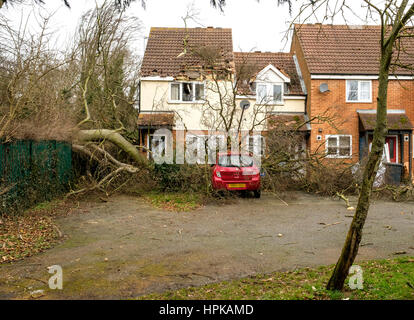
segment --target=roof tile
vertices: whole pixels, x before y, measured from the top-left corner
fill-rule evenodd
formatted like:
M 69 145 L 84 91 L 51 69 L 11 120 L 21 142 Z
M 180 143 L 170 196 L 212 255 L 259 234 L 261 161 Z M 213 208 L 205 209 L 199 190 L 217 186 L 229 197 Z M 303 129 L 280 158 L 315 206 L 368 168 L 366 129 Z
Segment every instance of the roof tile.
M 342 74 L 365 75 L 377 75 L 379 70 L 380 46 L 380 40 L 381 30 L 380 26 L 358 26 L 336 25 L 306 24 L 301 25 L 295 25 L 295 31 L 299 38 L 311 74 Z M 414 65 L 414 41 L 410 39 L 405 41 L 404 46 L 405 53 L 401 54 L 399 63 Z M 396 67 L 390 72 L 396 75 L 411 75 L 413 71 Z
M 220 55 L 218 63 L 222 63 L 231 68 L 234 59 L 233 54 L 232 32 L 231 29 L 219 28 L 161 28 L 153 27 L 150 32 L 148 41 L 142 64 L 141 70 L 142 76 L 170 76 L 175 77 L 186 72 L 189 68 L 203 64 L 202 59 L 192 52 L 204 48 L 211 48 L 217 51 Z M 185 49 L 184 42 L 188 38 L 187 47 L 187 53 L 183 55 L 179 56 Z

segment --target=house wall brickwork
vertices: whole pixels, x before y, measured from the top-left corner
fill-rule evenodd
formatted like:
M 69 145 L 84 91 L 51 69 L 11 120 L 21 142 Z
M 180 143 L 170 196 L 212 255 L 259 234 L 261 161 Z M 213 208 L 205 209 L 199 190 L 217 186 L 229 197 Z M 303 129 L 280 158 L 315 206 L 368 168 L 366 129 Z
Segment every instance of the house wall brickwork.
M 378 94 L 378 80 L 372 80 L 372 103 L 350 103 L 346 102 L 346 80 L 312 79 L 301 47 L 297 36 L 295 35 L 292 41 L 291 53 L 296 55 L 303 74 L 305 84 L 308 92 L 307 111 L 310 119 L 320 116 L 327 116 L 335 121 L 333 126 L 326 121 L 320 121 L 316 120 L 312 122 L 312 128 L 308 143 L 308 147 L 310 151 L 325 150 L 325 139 L 326 135 L 335 134 L 348 134 L 352 135 L 352 162 L 359 162 L 359 120 L 357 110 L 375 110 L 377 106 L 376 103 L 376 98 Z M 390 80 L 388 92 L 388 110 L 404 110 L 410 121 L 414 124 L 414 80 Z M 404 163 L 408 162 L 409 142 L 404 142 Z M 327 83 L 330 91 L 322 94 L 319 89 L 322 83 Z M 322 141 L 317 140 L 317 135 L 322 136 Z

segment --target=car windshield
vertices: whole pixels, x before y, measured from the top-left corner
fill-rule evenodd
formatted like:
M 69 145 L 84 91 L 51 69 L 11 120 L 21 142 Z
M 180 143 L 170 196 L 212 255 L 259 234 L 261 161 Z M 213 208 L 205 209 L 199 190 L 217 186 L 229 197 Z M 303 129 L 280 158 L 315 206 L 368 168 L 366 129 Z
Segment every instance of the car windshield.
M 253 158 L 249 156 L 245 155 L 224 155 L 219 157 L 219 166 L 224 167 L 252 167 L 253 165 Z

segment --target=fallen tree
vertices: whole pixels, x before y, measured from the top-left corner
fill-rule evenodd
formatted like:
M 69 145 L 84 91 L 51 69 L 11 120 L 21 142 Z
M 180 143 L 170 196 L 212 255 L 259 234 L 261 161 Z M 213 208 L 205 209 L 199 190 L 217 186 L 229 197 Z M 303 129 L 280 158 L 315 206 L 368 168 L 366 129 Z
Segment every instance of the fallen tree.
M 136 18 L 127 17 L 122 9 L 116 11 L 112 1 L 106 1 L 103 5 L 89 11 L 82 16 L 80 25 L 69 48 L 62 52 L 51 46 L 51 34 L 48 29 L 49 17 L 41 19 L 40 33 L 29 34 L 27 26 L 15 31 L 6 18 L 2 17 L 0 35 L 1 42 L 0 59 L 0 137 L 5 142 L 15 139 L 54 140 L 63 140 L 73 143 L 73 152 L 82 154 L 84 159 L 98 163 L 105 167 L 91 179 L 89 186 L 83 186 L 78 190 L 73 190 L 70 194 L 76 194 L 104 186 L 123 173 L 138 174 L 141 168 L 147 167 L 147 158 L 140 153 L 136 136 L 138 112 L 136 107 L 138 96 L 139 70 L 139 59 L 132 54 L 129 44 L 139 32 L 140 24 Z

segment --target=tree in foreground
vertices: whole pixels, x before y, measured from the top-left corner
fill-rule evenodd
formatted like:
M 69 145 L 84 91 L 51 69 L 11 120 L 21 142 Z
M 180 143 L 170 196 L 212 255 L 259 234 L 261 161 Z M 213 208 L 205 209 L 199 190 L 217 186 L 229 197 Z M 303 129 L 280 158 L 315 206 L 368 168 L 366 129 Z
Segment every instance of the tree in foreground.
M 372 147 L 364 172 L 358 204 L 343 247 L 342 252 L 327 286 L 331 290 L 341 290 L 351 267 L 357 255 L 364 225 L 368 214 L 373 185 L 382 155 L 386 136 L 388 131 L 387 124 L 387 100 L 389 75 L 393 73 L 395 68 L 411 68 L 412 66 L 404 64 L 402 57 L 408 54 L 405 45 L 414 36 L 413 31 L 414 2 L 407 0 L 386 0 L 379 3 L 368 0 L 361 0 L 356 4 L 356 0 L 310 0 L 305 1 L 294 20 L 304 22 L 311 17 L 319 17 L 319 22 L 326 22 L 333 23 L 336 17 L 346 17 L 347 13 L 355 14 L 356 5 L 363 6 L 366 11 L 365 18 L 379 22 L 381 29 L 379 40 L 380 57 L 378 66 L 379 84 L 377 102 L 377 118 Z M 122 125 L 118 128 L 84 128 L 92 123 L 102 123 L 107 117 L 95 118 L 91 117 L 90 93 L 99 89 L 90 87 L 91 82 L 103 80 L 107 82 L 107 68 L 102 71 L 101 66 L 109 61 L 101 48 L 102 25 L 97 14 L 96 19 L 98 28 L 92 38 L 91 46 L 85 42 L 80 46 L 85 54 L 81 63 L 82 69 L 81 76 L 72 88 L 80 87 L 77 98 L 83 100 L 85 118 L 77 125 L 79 141 L 83 141 L 84 145 L 79 145 L 79 150 L 96 158 L 97 154 L 103 155 L 115 168 L 97 184 L 97 186 L 110 180 L 121 171 L 137 172 L 137 168 L 120 162 L 101 148 L 103 141 L 108 140 L 123 150 L 138 163 L 142 163 L 142 158 L 133 144 L 125 139 L 120 133 L 126 128 Z M 21 51 L 17 51 L 16 61 L 8 61 L 9 57 L 5 55 L 1 57 L 3 64 L 17 72 L 5 73 L 9 80 L 7 87 L 2 93 L 10 103 L 8 113 L 0 121 L 0 133 L 5 131 L 12 122 L 18 123 L 19 117 L 23 114 L 16 111 L 27 111 L 27 104 L 33 101 L 31 90 L 36 90 L 39 82 L 35 79 L 48 79 L 60 66 L 49 66 L 28 72 L 30 74 L 29 81 L 33 80 L 30 87 L 20 77 L 22 73 L 18 69 L 29 70 L 33 59 L 27 59 L 27 64 L 22 64 L 22 59 Z M 115 111 L 118 102 L 126 98 L 119 98 L 119 91 L 112 87 L 105 99 L 112 102 Z M 227 1 L 222 0 L 210 0 L 211 4 L 222 9 Z M 292 0 L 277 0 L 277 4 L 292 4 Z M 128 5 L 135 0 L 115 1 L 119 4 Z M 112 118 L 119 123 L 120 116 L 115 113 Z M 0 0 L 0 8 L 6 1 Z M 91 152 L 94 148 L 98 148 L 99 152 Z M 98 144 L 91 144 L 91 142 L 101 142 Z M 91 52 L 95 52 L 97 61 L 94 56 Z M 60 95 L 53 99 L 61 99 Z
M 363 174 L 361 189 L 355 214 L 347 235 L 341 254 L 326 289 L 335 290 L 342 290 L 350 269 L 357 255 L 362 236 L 363 229 L 370 206 L 370 201 L 373 185 L 382 156 L 386 137 L 388 132 L 387 123 L 387 100 L 389 76 L 398 68 L 412 69 L 412 66 L 404 63 L 408 54 L 407 45 L 414 36 L 413 29 L 414 3 L 408 0 L 386 0 L 379 4 L 369 0 L 360 0 L 357 5 L 356 1 L 315 0 L 303 5 L 300 10 L 299 14 L 296 18 L 306 19 L 309 13 L 313 16 L 319 18 L 319 22 L 326 23 L 332 23 L 337 16 L 346 17 L 348 13 L 354 14 L 358 5 L 366 10 L 365 20 L 379 22 L 381 30 L 378 47 L 380 51 L 378 68 L 379 80 L 377 103 L 377 118 L 371 150 Z

